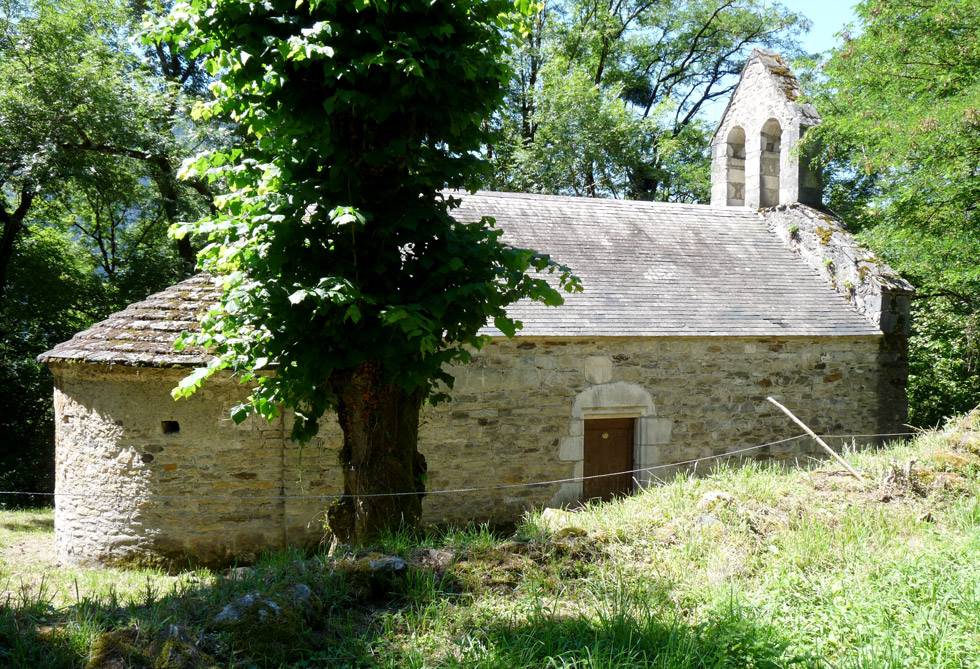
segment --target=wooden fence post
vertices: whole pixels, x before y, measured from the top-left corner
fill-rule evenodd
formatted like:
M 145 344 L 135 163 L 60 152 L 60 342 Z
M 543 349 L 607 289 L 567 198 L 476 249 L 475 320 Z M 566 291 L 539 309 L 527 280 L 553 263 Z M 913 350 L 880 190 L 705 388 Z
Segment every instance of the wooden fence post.
M 789 410 L 770 396 L 766 399 L 784 412 L 788 417 L 801 427 L 821 446 L 853 476 L 859 481 L 863 481 L 862 476 L 853 468 L 835 451 L 827 444 L 802 421 L 798 418 Z

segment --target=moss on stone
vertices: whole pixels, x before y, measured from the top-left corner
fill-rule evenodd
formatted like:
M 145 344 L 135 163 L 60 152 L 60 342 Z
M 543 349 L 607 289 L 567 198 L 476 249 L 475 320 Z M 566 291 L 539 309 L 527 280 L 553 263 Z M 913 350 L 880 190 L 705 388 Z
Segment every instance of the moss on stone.
M 125 628 L 102 633 L 93 643 L 86 669 L 210 669 L 219 665 L 212 657 L 198 649 L 195 645 L 181 636 L 167 636 L 151 637 L 134 628 Z
M 106 632 L 97 637 L 93 643 L 86 669 L 153 669 L 153 663 L 139 644 L 140 638 L 137 630 L 128 628 Z

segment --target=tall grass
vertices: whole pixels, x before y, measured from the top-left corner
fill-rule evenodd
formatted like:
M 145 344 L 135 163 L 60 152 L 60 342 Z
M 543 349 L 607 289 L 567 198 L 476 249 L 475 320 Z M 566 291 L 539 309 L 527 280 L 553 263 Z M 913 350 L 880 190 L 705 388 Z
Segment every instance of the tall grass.
M 354 556 L 306 555 L 290 550 L 264 555 L 253 568 L 226 575 L 207 571 L 166 574 L 150 570 L 71 570 L 9 559 L 0 565 L 0 666 L 42 668 L 99 666 L 608 668 L 645 667 L 692 669 L 804 667 L 960 669 L 980 666 L 980 476 L 980 417 L 972 417 L 910 443 L 847 454 L 867 479 L 861 484 L 825 465 L 793 470 L 762 463 L 721 467 L 702 479 L 685 475 L 626 499 L 591 505 L 565 517 L 568 532 L 532 512 L 512 535 L 481 526 L 391 533 L 370 550 Z M 0 552 L 16 542 L 50 541 L 49 517 L 0 512 Z M 252 591 L 282 604 L 285 614 L 219 626 L 214 617 L 225 605 Z M 883 493 L 878 481 L 913 458 L 920 486 Z M 372 572 L 359 557 L 379 552 L 402 556 L 411 564 L 404 573 Z M 421 549 L 436 549 L 452 563 L 436 567 L 418 561 Z M 300 603 L 291 599 L 297 582 L 309 587 L 311 595 Z

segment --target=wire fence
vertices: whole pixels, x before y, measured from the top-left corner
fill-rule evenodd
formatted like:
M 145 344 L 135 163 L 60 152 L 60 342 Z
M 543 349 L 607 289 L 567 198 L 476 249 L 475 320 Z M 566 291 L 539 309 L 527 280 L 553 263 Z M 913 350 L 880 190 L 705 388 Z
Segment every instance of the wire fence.
M 501 483 L 487 485 L 434 490 L 381 493 L 348 494 L 342 493 L 309 495 L 299 494 L 257 495 L 247 490 L 240 494 L 213 494 L 197 497 L 190 495 L 153 495 L 154 500 L 179 499 L 189 501 L 208 501 L 218 499 L 237 499 L 253 501 L 263 500 L 270 501 L 291 499 L 296 500 L 325 500 L 356 499 L 426 495 L 447 495 L 541 487 L 611 477 L 646 473 L 721 459 L 806 438 L 807 434 L 803 433 L 779 440 L 732 450 L 721 453 L 669 463 L 615 472 L 584 476 L 516 483 Z M 78 498 L 93 497 L 92 493 L 5 491 L 0 491 L 0 496 L 33 496 L 49 498 Z M 825 434 L 820 437 L 839 439 L 876 438 L 889 437 L 893 438 L 912 436 L 917 432 L 895 432 L 876 434 Z M 119 492 L 118 497 L 130 497 L 127 493 Z

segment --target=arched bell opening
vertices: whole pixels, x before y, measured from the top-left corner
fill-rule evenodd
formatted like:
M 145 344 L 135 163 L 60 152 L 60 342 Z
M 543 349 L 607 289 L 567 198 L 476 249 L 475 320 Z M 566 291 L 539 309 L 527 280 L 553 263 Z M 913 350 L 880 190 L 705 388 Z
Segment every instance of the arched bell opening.
M 726 156 L 727 206 L 745 206 L 745 160 L 746 156 L 745 147 L 745 132 L 741 127 L 735 126 L 729 133 L 727 140 Z
M 782 131 L 779 122 L 775 119 L 770 119 L 762 126 L 761 137 L 760 168 L 760 207 L 772 207 L 779 204 L 780 186 L 780 167 L 781 139 Z

